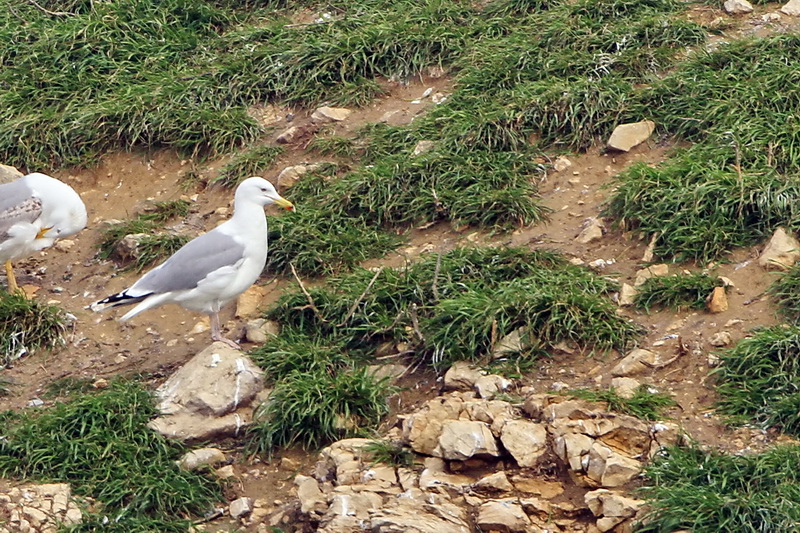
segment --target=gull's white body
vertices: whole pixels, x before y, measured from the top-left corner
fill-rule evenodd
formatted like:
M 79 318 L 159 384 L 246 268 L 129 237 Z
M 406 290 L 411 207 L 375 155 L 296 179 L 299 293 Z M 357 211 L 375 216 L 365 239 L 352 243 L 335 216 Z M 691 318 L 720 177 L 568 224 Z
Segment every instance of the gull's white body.
M 101 311 L 109 307 L 137 304 L 120 319 L 127 320 L 147 310 L 169 303 L 175 303 L 187 309 L 211 315 L 212 338 L 236 346 L 234 342 L 221 336 L 218 313 L 220 308 L 242 293 L 255 282 L 265 267 L 267 255 L 267 222 L 263 210 L 264 206 L 275 203 L 289 209 L 293 208 L 292 204 L 280 197 L 269 182 L 254 176 L 244 181 L 237 187 L 234 204 L 234 214 L 230 220 L 191 241 L 163 263 L 146 274 L 128 289 L 92 304 L 91 309 Z
M 85 228 L 87 221 L 86 207 L 77 192 L 68 185 L 56 179 L 41 173 L 31 173 L 8 184 L 0 185 L 0 262 L 7 262 L 7 268 L 10 273 L 10 261 L 22 258 L 52 246 L 57 239 L 73 235 Z M 13 280 L 9 279 L 10 286 Z

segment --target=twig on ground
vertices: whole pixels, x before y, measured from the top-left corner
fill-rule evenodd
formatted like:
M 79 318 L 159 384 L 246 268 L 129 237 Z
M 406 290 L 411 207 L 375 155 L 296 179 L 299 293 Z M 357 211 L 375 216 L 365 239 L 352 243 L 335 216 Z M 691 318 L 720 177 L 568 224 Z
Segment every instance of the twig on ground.
M 361 303 L 374 284 L 376 280 L 381 273 L 385 267 L 380 267 L 375 274 L 365 289 L 359 297 L 355 301 L 344 318 L 336 327 L 340 327 L 344 326 L 354 313 L 359 304 Z
M 304 285 L 302 281 L 298 275 L 294 266 L 291 262 L 290 267 L 293 274 L 301 290 L 307 298 L 308 304 L 308 308 L 312 309 L 318 318 L 324 323 L 328 323 L 315 304 L 313 298 L 307 290 Z

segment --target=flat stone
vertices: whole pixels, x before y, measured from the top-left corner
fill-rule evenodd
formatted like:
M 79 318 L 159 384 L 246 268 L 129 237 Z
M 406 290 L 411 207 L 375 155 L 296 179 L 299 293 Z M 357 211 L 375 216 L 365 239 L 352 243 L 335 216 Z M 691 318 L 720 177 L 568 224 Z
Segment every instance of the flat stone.
M 483 376 L 483 373 L 466 361 L 457 361 L 448 369 L 444 376 L 444 386 L 446 390 L 472 390 L 477 380 Z
M 626 152 L 645 141 L 651 136 L 655 128 L 655 123 L 649 120 L 639 122 L 617 125 L 607 143 L 609 148 L 621 151 Z
M 654 277 L 667 276 L 669 273 L 669 267 L 665 264 L 659 264 L 655 265 L 652 265 L 636 272 L 634 286 L 637 287 L 643 284 L 648 278 Z
M 215 467 L 225 462 L 226 460 L 225 454 L 219 449 L 211 447 L 207 447 L 190 451 L 175 463 L 182 469 L 191 471 L 199 468 L 205 466 Z
M 800 0 L 791 0 L 780 8 L 780 12 L 790 16 L 800 17 Z
M 579 243 L 583 244 L 587 244 L 591 242 L 596 241 L 602 238 L 604 234 L 605 227 L 599 219 L 595 217 L 590 217 L 585 226 L 578 235 L 575 240 Z
M 346 108 L 340 108 L 325 106 L 316 109 L 312 114 L 311 119 L 314 122 L 319 123 L 338 122 L 343 121 L 348 118 L 352 111 Z
M 487 491 L 506 492 L 514 490 L 514 485 L 512 485 L 504 471 L 500 471 L 486 476 L 482 478 L 473 485 L 475 489 Z
M 728 13 L 734 15 L 751 13 L 754 9 L 751 3 L 746 0 L 726 0 L 723 5 L 724 10 Z
M 297 140 L 304 134 L 304 130 L 296 126 L 292 126 L 282 132 L 276 137 L 275 142 L 279 144 L 289 144 Z
M 619 377 L 624 377 L 642 373 L 652 368 L 652 365 L 657 364 L 657 354 L 648 350 L 637 348 L 630 352 L 611 369 L 612 376 Z

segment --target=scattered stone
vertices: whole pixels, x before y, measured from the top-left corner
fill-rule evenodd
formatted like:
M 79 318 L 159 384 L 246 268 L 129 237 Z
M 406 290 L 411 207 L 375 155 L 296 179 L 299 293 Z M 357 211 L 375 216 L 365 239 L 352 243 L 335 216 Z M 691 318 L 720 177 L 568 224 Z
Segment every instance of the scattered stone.
M 587 219 L 584 227 L 576 238 L 576 241 L 580 243 L 585 244 L 601 239 L 604 233 L 605 227 L 602 222 L 596 217 L 591 217 Z
M 788 270 L 800 257 L 800 242 L 795 238 L 793 234 L 787 233 L 784 228 L 778 227 L 775 231 L 758 260 L 759 265 L 768 270 Z
M 708 300 L 707 307 L 709 312 L 714 313 L 718 313 L 726 311 L 728 308 L 728 303 L 725 287 L 715 287 Z
M 281 108 L 273 104 L 257 104 L 247 109 L 247 114 L 262 126 L 265 128 L 277 123 L 285 119 L 287 115 L 281 109 Z
M 220 449 L 209 447 L 193 450 L 187 453 L 176 462 L 179 468 L 190 471 L 192 471 L 204 466 L 214 467 L 226 462 L 225 454 Z
M 655 128 L 655 123 L 649 120 L 639 122 L 617 125 L 607 143 L 609 148 L 621 151 L 626 152 L 645 141 L 651 136 Z
M 730 333 L 726 331 L 722 331 L 714 334 L 708 342 L 713 346 L 720 347 L 727 346 L 731 344 L 732 340 Z
M 251 514 L 253 510 L 253 500 L 248 497 L 241 497 L 231 502 L 229 506 L 229 513 L 232 518 L 239 519 Z
M 296 126 L 292 126 L 285 130 L 276 137 L 275 142 L 279 144 L 289 144 L 299 139 L 303 135 L 304 131 L 300 127 Z
M 431 150 L 435 147 L 436 143 L 434 141 L 426 140 L 420 140 L 415 146 L 413 152 L 413 156 L 417 156 L 422 154 Z
M 263 388 L 263 373 L 247 356 L 221 342 L 214 342 L 171 376 L 156 392 L 162 416 L 151 421 L 149 427 L 168 437 L 177 438 L 185 441 L 196 440 L 205 440 L 224 435 L 235 435 L 248 426 L 252 420 L 252 401 Z
M 438 456 L 451 460 L 464 460 L 474 457 L 497 457 L 501 455 L 497 442 L 488 425 L 482 422 L 463 420 L 450 420 L 443 423 L 438 445 Z
M 559 156 L 555 161 L 553 165 L 553 169 L 557 172 L 562 172 L 572 167 L 573 163 L 567 158 L 563 156 Z
M 510 420 L 502 428 L 500 439 L 504 447 L 514 458 L 520 467 L 534 467 L 547 452 L 547 432 L 543 425 L 528 420 Z
M 635 395 L 641 384 L 638 380 L 628 377 L 616 377 L 611 380 L 611 385 L 619 396 L 626 399 L 630 399 Z
M 490 532 L 526 532 L 531 523 L 530 520 L 520 504 L 513 500 L 496 500 L 487 502 L 480 506 L 477 520 L 477 524 L 481 531 Z
M 214 474 L 220 479 L 226 480 L 236 477 L 236 474 L 233 465 L 227 465 L 222 467 L 215 470 Z
M 733 281 L 726 277 L 722 276 L 718 276 L 717 280 L 719 280 L 723 283 L 723 287 L 727 288 L 730 287 L 735 287 Z
M 657 363 L 657 356 L 654 352 L 644 349 L 637 348 L 633 350 L 620 360 L 611 370 L 612 376 L 619 377 L 624 377 L 642 373 L 650 368 Z
M 726 0 L 723 5 L 724 10 L 728 13 L 735 15 L 751 13 L 754 9 L 751 3 L 746 0 Z
M 634 286 L 637 287 L 643 284 L 648 278 L 654 277 L 667 276 L 669 273 L 669 266 L 665 264 L 657 264 L 641 269 L 636 272 Z
M 262 318 L 259 318 L 248 321 L 245 327 L 245 337 L 248 342 L 259 344 L 263 344 L 269 341 L 270 339 L 278 336 L 280 332 L 280 323 Z
M 642 262 L 648 263 L 652 261 L 654 257 L 654 250 L 658 239 L 661 233 L 657 233 L 653 234 L 649 243 L 643 254 L 642 258 Z
M 512 485 L 504 471 L 500 471 L 486 476 L 482 478 L 472 486 L 476 489 L 493 492 L 508 492 L 514 490 L 514 485 Z
M 68 239 L 60 239 L 54 244 L 54 248 L 59 251 L 65 253 L 70 251 L 74 247 L 75 241 Z
M 474 387 L 480 398 L 487 399 L 492 399 L 498 394 L 505 392 L 511 386 L 511 382 L 502 376 L 498 375 L 489 375 L 479 377 L 475 382 Z
M 523 326 L 514 330 L 499 340 L 492 351 L 492 359 L 498 359 L 507 356 L 523 352 L 529 348 L 533 344 L 527 327 Z
M 317 109 L 312 113 L 311 120 L 316 123 L 341 122 L 348 118 L 352 111 L 346 108 L 340 108 L 324 106 Z
M 393 381 L 395 381 L 402 377 L 407 372 L 407 367 L 395 364 L 381 364 L 377 365 L 369 365 L 367 369 L 369 374 L 373 376 L 376 379 L 383 379 L 388 378 Z
M 800 0 L 789 0 L 785 5 L 780 8 L 780 12 L 790 16 L 800 17 Z
M 291 187 L 305 175 L 318 169 L 323 165 L 320 163 L 314 163 L 312 164 L 303 164 L 286 167 L 280 172 L 276 180 L 277 186 L 279 189 L 286 189 Z
M 457 361 L 449 368 L 444 377 L 444 386 L 446 390 L 472 390 L 476 382 L 484 375 L 481 371 L 475 368 L 469 363 L 465 361 Z
M 117 244 L 114 249 L 114 254 L 122 260 L 127 261 L 133 260 L 139 257 L 139 247 L 141 242 L 150 235 L 143 233 L 125 235 Z
M 629 306 L 634 305 L 638 291 L 635 287 L 630 285 L 626 283 L 622 283 L 619 294 L 618 303 L 621 306 Z
M 267 288 L 259 285 L 253 285 L 246 290 L 238 297 L 235 315 L 238 318 L 249 318 L 258 315 L 261 306 L 267 292 Z
M 718 366 L 720 363 L 720 358 L 717 354 L 710 353 L 707 357 L 707 363 L 710 368 L 714 368 Z
M 0 164 L 0 185 L 4 184 L 9 183 L 23 177 L 23 174 L 15 167 L 7 165 Z

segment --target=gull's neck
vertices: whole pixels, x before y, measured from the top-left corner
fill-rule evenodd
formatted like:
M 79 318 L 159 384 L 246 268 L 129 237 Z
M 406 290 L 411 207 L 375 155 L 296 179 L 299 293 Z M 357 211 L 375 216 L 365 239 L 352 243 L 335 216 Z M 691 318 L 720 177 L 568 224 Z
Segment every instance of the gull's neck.
M 237 194 L 234 203 L 234 213 L 229 222 L 237 226 L 237 231 L 250 233 L 253 232 L 266 232 L 267 224 L 263 206 L 242 195 Z

